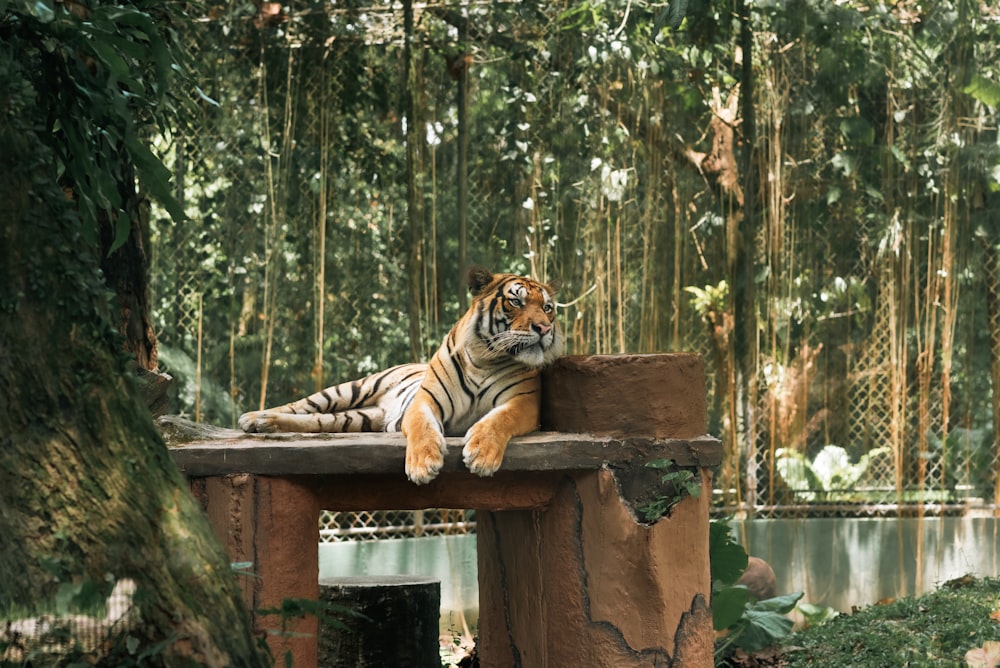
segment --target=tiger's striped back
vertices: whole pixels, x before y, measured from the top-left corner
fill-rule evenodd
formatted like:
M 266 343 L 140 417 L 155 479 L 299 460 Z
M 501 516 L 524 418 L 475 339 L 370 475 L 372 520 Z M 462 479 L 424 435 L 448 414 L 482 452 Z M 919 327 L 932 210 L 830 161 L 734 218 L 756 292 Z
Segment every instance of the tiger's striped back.
M 238 420 L 243 431 L 254 433 L 293 432 L 322 433 L 400 431 L 403 414 L 423 379 L 428 364 L 415 363 L 401 365 L 355 380 L 331 386 L 302 399 L 285 405 L 264 410 L 245 413 Z

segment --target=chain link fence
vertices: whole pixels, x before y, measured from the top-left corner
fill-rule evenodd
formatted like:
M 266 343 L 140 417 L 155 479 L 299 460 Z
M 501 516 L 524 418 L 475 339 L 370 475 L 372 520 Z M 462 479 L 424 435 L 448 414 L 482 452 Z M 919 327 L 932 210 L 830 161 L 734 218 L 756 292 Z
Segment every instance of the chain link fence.
M 320 520 L 320 542 L 340 542 L 368 540 L 474 534 L 476 529 L 475 510 L 428 509 L 426 510 L 406 511 L 322 512 Z

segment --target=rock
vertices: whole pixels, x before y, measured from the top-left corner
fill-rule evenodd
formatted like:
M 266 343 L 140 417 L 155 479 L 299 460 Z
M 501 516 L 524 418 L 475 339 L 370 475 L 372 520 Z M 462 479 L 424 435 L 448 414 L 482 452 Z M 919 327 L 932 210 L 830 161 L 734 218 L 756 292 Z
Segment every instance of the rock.
M 774 571 L 767 562 L 757 557 L 749 556 L 748 561 L 748 567 L 741 577 L 734 584 L 746 586 L 751 596 L 758 601 L 772 598 L 776 596 L 776 579 Z

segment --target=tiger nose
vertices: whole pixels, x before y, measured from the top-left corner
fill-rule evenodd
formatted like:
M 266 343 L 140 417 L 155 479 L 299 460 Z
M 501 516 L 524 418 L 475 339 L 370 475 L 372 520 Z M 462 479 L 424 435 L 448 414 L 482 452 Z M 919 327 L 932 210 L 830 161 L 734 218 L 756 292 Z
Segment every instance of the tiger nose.
M 546 334 L 552 329 L 551 325 L 540 323 L 536 323 L 531 326 L 540 336 L 544 336 Z

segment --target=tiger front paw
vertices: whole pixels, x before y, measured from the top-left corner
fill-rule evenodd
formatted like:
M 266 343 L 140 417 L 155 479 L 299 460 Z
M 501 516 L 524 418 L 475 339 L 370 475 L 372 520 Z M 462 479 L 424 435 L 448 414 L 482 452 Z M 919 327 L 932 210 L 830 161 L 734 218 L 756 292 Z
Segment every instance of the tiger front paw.
M 278 418 L 277 414 L 266 411 L 254 411 L 245 413 L 241 415 L 238 421 L 240 427 L 244 432 L 251 433 L 272 433 L 278 431 Z
M 500 468 L 507 444 L 507 440 L 481 424 L 477 423 L 467 432 L 463 452 L 463 461 L 471 472 L 484 477 L 490 477 Z
M 407 440 L 405 468 L 406 475 L 413 483 L 420 485 L 429 483 L 437 476 L 444 464 L 444 454 L 446 450 L 446 444 L 443 435 L 431 433 L 421 440 L 411 439 Z

